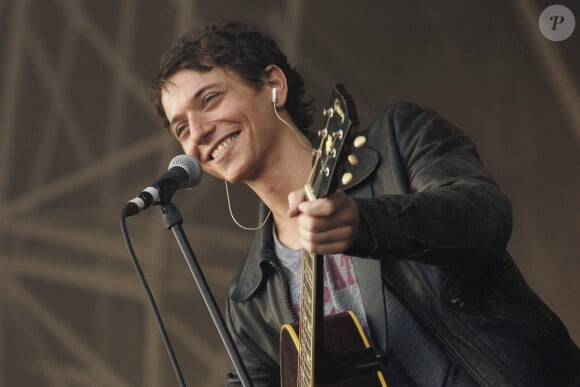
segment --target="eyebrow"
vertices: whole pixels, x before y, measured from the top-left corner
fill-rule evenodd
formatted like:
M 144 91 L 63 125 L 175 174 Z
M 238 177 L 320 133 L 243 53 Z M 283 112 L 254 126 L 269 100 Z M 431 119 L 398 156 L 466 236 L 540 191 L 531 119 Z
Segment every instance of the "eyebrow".
M 188 103 L 188 104 L 195 100 L 200 98 L 202 94 L 203 94 L 209 89 L 219 84 L 219 82 L 215 82 L 206 85 L 200 88 L 190 99 Z M 175 135 L 175 126 L 177 122 L 181 120 L 182 115 L 176 115 L 169 123 L 169 129 L 172 135 Z

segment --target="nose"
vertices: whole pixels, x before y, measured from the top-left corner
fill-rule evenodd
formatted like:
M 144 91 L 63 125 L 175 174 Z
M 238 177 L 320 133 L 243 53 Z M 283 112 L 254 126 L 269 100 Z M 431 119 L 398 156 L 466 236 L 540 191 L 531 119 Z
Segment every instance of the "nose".
M 199 147 L 208 145 L 211 141 L 211 137 L 215 130 L 215 126 L 208 124 L 200 125 L 192 127 L 192 134 L 191 139 L 194 145 Z
M 215 131 L 214 125 L 210 123 L 205 122 L 198 120 L 193 117 L 189 117 L 188 122 L 190 133 L 187 143 L 183 145 L 187 154 L 189 154 L 194 157 L 199 158 L 200 156 L 201 149 L 204 145 L 208 145 L 210 141 L 212 133 Z

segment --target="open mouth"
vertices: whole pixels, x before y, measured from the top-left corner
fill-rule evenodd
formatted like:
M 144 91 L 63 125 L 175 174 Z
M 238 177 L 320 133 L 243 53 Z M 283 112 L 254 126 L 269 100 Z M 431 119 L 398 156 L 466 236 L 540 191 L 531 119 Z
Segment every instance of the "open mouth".
M 236 132 L 226 138 L 218 145 L 217 146 L 211 154 L 211 156 L 212 160 L 213 160 L 219 157 L 231 144 L 238 136 L 240 132 Z

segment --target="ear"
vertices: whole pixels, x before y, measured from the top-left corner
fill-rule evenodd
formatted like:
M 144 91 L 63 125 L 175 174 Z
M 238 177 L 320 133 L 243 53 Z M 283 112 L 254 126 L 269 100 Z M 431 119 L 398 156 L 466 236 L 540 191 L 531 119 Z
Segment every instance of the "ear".
M 266 74 L 265 79 L 266 86 L 270 89 L 276 88 L 276 106 L 277 108 L 285 106 L 287 98 L 288 92 L 287 80 L 285 74 L 278 66 L 274 65 L 268 65 L 265 69 Z

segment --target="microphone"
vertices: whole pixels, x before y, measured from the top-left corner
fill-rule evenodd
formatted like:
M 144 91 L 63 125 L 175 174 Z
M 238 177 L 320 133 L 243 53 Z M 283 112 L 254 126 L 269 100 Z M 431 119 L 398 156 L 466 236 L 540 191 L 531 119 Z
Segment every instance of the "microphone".
M 152 205 L 171 198 L 174 193 L 181 188 L 189 189 L 200 183 L 202 176 L 202 171 L 198 160 L 192 157 L 182 154 L 174 157 L 169 164 L 168 170 L 158 179 L 139 193 L 136 197 L 127 202 L 123 209 L 123 217 L 133 216 Z

